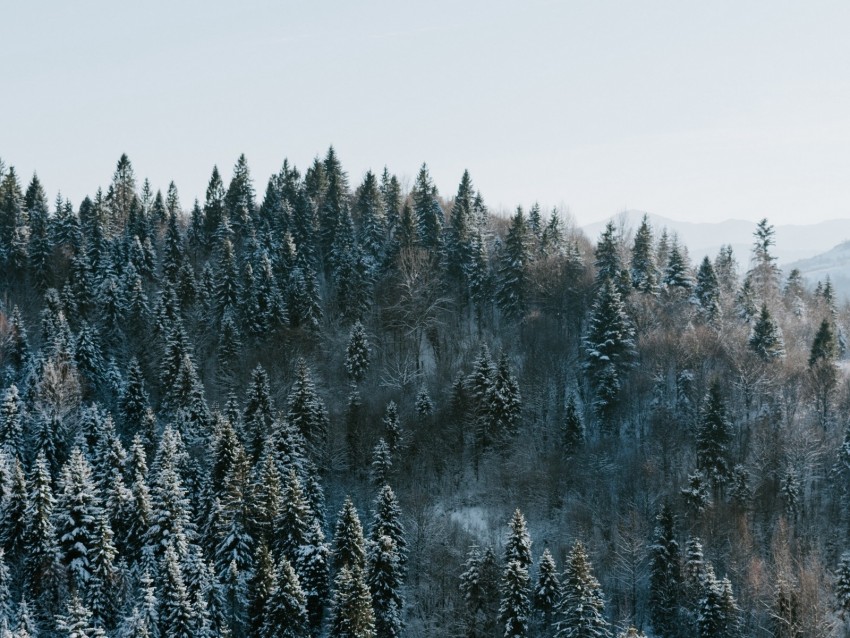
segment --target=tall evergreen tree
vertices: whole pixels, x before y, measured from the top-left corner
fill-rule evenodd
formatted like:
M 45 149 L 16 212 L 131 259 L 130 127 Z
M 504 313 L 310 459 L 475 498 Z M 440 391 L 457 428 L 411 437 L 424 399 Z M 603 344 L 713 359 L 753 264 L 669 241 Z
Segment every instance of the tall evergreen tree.
M 569 554 L 562 581 L 562 596 L 559 606 L 559 617 L 556 636 L 560 638 L 588 638 L 607 637 L 609 633 L 609 625 L 604 617 L 604 603 L 602 591 L 599 582 L 592 573 L 592 568 L 585 549 L 581 541 L 576 541 Z
M 512 218 L 500 260 L 496 297 L 499 307 L 506 316 L 515 320 L 523 319 L 527 309 L 528 268 L 531 261 L 531 256 L 528 227 L 522 209 L 518 208 L 516 213 Z
M 361 567 L 345 565 L 341 568 L 334 581 L 334 593 L 331 605 L 331 625 L 330 634 L 336 638 L 375 638 L 375 618 L 372 606 L 371 595 Z
M 350 497 L 346 497 L 343 507 L 339 513 L 334 533 L 334 547 L 333 552 L 334 566 L 340 569 L 346 566 L 352 569 L 362 569 L 365 565 L 365 543 L 362 526 L 356 509 Z
M 763 304 L 758 319 L 754 325 L 749 340 L 749 346 L 762 360 L 768 361 L 785 357 L 785 346 L 781 330 L 778 325 L 773 319 L 768 309 L 766 304 Z
M 635 235 L 632 249 L 631 266 L 631 279 L 633 287 L 639 291 L 646 293 L 653 293 L 657 291 L 659 280 L 659 273 L 655 260 L 653 235 L 651 226 L 645 214 Z
M 675 516 L 669 504 L 665 503 L 656 518 L 657 524 L 654 534 L 653 543 L 650 548 L 650 575 L 649 598 L 650 620 L 653 628 L 660 636 L 674 636 L 678 623 L 678 614 L 681 586 L 679 545 L 676 539 Z
M 359 383 L 364 378 L 369 367 L 370 349 L 365 330 L 361 322 L 357 321 L 350 332 L 348 344 L 346 350 L 345 368 L 348 375 L 352 382 Z
M 518 560 L 510 560 L 506 565 L 501 584 L 501 603 L 499 613 L 499 621 L 504 627 L 504 637 L 509 638 L 524 638 L 529 635 L 529 624 L 531 612 L 530 591 L 530 581 L 528 570 Z
M 305 597 L 295 572 L 289 562 L 284 557 L 278 565 L 269 598 L 266 605 L 262 629 L 259 634 L 260 638 L 303 638 L 309 635 L 308 628 L 308 620 Z
M 375 638 L 398 638 L 402 636 L 403 626 L 402 614 L 404 603 L 401 590 L 403 583 L 399 554 L 394 541 L 388 536 L 380 536 L 377 541 L 370 542 L 367 559 L 367 574 L 366 578 L 371 594 L 375 620 Z
M 697 434 L 697 442 L 696 447 L 698 468 L 703 471 L 712 483 L 716 492 L 729 480 L 731 474 L 728 457 L 729 453 L 728 448 L 731 443 L 732 435 L 732 428 L 721 396 L 719 384 L 714 382 L 705 398 Z
M 561 586 L 554 558 L 547 547 L 541 557 L 538 572 L 538 577 L 533 596 L 533 608 L 542 615 L 541 627 L 547 636 L 551 627 L 555 613 L 561 597 Z

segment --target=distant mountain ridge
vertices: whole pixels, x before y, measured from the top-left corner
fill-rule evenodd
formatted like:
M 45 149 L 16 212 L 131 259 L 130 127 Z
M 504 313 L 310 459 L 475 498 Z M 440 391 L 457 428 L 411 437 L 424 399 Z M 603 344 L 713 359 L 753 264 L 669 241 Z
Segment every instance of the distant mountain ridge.
M 713 259 L 723 245 L 730 244 L 741 267 L 745 269 L 748 265 L 756 222 L 740 220 L 727 220 L 719 222 L 684 222 L 648 213 L 648 219 L 658 235 L 663 227 L 678 235 L 680 242 L 686 246 L 694 264 L 706 254 Z M 773 251 L 784 270 L 788 270 L 785 265 L 815 257 L 832 250 L 838 243 L 850 241 L 850 218 L 832 220 L 811 224 L 775 224 L 776 244 Z M 639 224 L 645 212 L 631 210 L 612 217 L 617 223 L 621 218 L 633 231 Z M 585 225 L 581 227 L 592 241 L 596 241 L 608 220 Z

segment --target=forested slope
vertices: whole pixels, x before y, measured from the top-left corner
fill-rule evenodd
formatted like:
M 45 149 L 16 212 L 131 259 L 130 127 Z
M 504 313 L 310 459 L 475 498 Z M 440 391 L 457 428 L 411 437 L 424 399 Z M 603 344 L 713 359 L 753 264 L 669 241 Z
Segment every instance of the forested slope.
M 81 202 L 49 201 L 45 186 L 0 163 L 0 628 L 1 636 L 357 636 L 775 636 L 845 635 L 850 604 L 850 436 L 850 401 L 844 363 L 848 317 L 827 279 L 811 291 L 796 272 L 781 274 L 773 254 L 773 231 L 766 219 L 754 227 L 752 253 L 735 256 L 729 248 L 695 266 L 678 240 L 661 228 L 607 226 L 599 237 L 586 238 L 559 212 L 520 208 L 508 218 L 491 214 L 466 172 L 453 197 L 439 195 L 424 164 L 408 193 L 388 170 L 353 183 L 332 148 L 302 173 L 287 162 L 259 193 L 243 155 L 228 182 L 214 168 L 203 200 L 187 207 L 173 182 L 163 192 L 138 178 L 123 155 L 109 184 Z

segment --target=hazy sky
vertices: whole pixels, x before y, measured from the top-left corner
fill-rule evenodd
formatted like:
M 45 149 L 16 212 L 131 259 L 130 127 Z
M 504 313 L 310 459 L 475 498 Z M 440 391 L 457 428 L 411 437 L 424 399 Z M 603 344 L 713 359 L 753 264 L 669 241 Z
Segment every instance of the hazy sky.
M 766 215 L 777 224 L 850 216 L 850 2 L 717 1 L 651 1 L 318 2 L 247 1 L 79 2 L 8 2 L 0 27 L 0 156 L 28 179 L 36 169 L 52 198 L 59 189 L 75 202 L 108 182 L 120 153 L 128 152 L 139 178 L 147 177 L 162 190 L 174 178 L 186 207 L 203 194 L 213 163 L 228 177 L 239 153 L 246 153 L 259 193 L 286 156 L 302 169 L 332 143 L 355 184 L 369 168 L 411 177 L 427 161 L 441 194 L 452 195 L 466 167 L 492 209 L 534 202 L 567 206 L 582 225 L 633 207 L 681 220 L 756 219 Z

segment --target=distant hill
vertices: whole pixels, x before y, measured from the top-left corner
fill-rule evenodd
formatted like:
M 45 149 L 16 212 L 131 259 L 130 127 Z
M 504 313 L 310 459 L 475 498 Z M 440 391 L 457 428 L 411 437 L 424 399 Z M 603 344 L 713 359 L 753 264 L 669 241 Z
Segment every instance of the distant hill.
M 787 264 L 784 269 L 786 273 L 793 268 L 798 268 L 813 287 L 817 281 L 823 281 L 829 275 L 837 294 L 850 300 L 850 241 L 845 241 L 825 252 L 812 257 Z
M 713 258 L 723 244 L 731 244 L 737 259 L 743 270 L 748 266 L 755 222 L 736 220 L 698 223 L 678 221 L 648 213 L 649 220 L 658 233 L 663 226 L 677 234 L 681 242 L 687 246 L 692 260 L 695 264 L 706 254 Z M 774 251 L 783 270 L 787 271 L 786 264 L 828 254 L 838 242 L 850 240 L 850 219 L 837 219 L 814 224 L 776 225 L 776 245 Z M 593 242 L 597 239 L 608 220 L 581 227 Z M 640 211 L 628 211 L 622 214 L 627 226 L 636 229 L 644 213 Z M 847 250 L 847 277 L 850 277 L 850 246 Z M 615 222 L 622 216 L 614 216 Z

